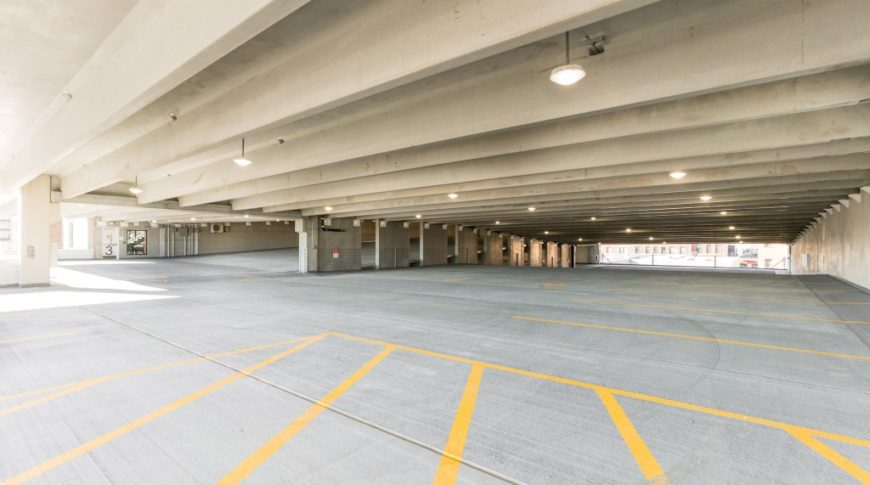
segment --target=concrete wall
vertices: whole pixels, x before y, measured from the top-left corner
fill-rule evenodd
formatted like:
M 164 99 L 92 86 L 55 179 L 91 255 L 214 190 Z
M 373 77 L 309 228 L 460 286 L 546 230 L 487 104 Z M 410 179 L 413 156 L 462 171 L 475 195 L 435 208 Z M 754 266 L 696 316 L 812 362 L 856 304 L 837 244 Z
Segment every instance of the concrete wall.
M 354 227 L 352 219 L 332 219 L 332 225 L 319 227 L 315 249 L 317 256 L 317 272 L 361 270 L 361 232 L 360 227 Z M 339 251 L 334 253 L 335 248 Z
M 447 264 L 448 260 L 448 251 L 447 230 L 440 224 L 431 224 L 428 229 L 424 228 L 422 234 L 422 250 L 421 261 L 422 265 L 440 265 Z
M 509 266 L 524 266 L 524 239 L 519 237 L 511 237 L 509 245 Z
M 535 240 L 531 240 L 529 244 L 530 249 L 529 266 L 534 267 L 541 267 L 543 263 L 543 242 Z
M 280 223 L 272 223 L 268 226 L 263 223 L 254 222 L 251 226 L 247 226 L 243 223 L 237 223 L 231 224 L 229 232 L 219 233 L 211 233 L 208 227 L 200 227 L 198 238 L 198 254 L 202 255 L 209 254 L 264 250 L 298 247 L 298 235 L 295 231 L 293 224 L 287 225 Z
M 810 274 L 819 273 L 828 274 L 851 282 L 870 290 L 870 192 L 862 190 L 860 203 L 850 198 L 849 206 L 836 211 L 824 218 L 792 247 L 792 272 L 796 274 Z
M 465 228 L 461 231 L 459 231 L 457 241 L 457 264 L 478 264 L 478 247 L 477 240 L 478 236 L 472 229 Z
M 409 230 L 405 228 L 402 222 L 388 222 L 385 227 L 380 227 L 380 223 L 377 224 L 376 243 L 376 267 L 380 269 L 386 268 L 409 267 L 409 255 L 410 247 Z
M 485 236 L 485 251 L 484 260 L 487 265 L 504 265 L 503 256 L 503 238 L 495 233 Z
M 577 245 L 575 252 L 575 264 L 598 264 L 598 245 Z

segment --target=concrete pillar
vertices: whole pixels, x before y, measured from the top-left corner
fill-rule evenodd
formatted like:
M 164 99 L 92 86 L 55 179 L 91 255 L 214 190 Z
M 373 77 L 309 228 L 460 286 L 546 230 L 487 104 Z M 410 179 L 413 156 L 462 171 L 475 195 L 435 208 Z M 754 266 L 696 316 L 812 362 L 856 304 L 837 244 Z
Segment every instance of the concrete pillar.
M 448 248 L 447 231 L 443 224 L 430 224 L 426 223 L 421 225 L 421 266 L 447 264 Z
M 559 259 L 558 244 L 553 242 L 548 242 L 546 250 L 546 266 L 551 268 L 559 266 Z
M 457 260 L 458 264 L 478 264 L 478 248 L 477 239 L 478 235 L 475 230 L 466 228 L 458 231 L 456 248 L 457 252 Z
M 534 267 L 541 267 L 543 263 L 543 242 L 533 239 L 529 243 L 530 251 L 530 255 L 529 266 Z
M 299 273 L 318 272 L 318 261 L 319 217 L 315 216 L 298 219 L 295 219 L 295 230 L 298 234 L 299 246 L 298 261 Z
M 402 222 L 396 222 L 378 221 L 376 229 L 376 269 L 404 267 L 409 267 L 409 231 L 404 226 Z
M 524 238 L 516 236 L 511 236 L 509 246 L 509 266 L 521 267 L 524 266 Z
M 504 249 L 502 235 L 498 233 L 491 232 L 485 236 L 485 264 L 490 265 L 503 265 L 504 263 L 503 259 Z
M 560 267 L 565 268 L 571 267 L 572 257 L 572 245 L 564 243 L 560 245 L 561 254 L 560 255 Z
M 57 250 L 61 247 L 62 237 L 62 228 L 60 214 L 60 203 L 51 203 L 51 177 L 47 175 L 40 175 L 25 185 L 20 190 L 18 201 L 18 218 L 20 225 L 18 248 L 20 257 L 19 274 L 19 287 L 50 285 L 50 270 L 57 260 Z

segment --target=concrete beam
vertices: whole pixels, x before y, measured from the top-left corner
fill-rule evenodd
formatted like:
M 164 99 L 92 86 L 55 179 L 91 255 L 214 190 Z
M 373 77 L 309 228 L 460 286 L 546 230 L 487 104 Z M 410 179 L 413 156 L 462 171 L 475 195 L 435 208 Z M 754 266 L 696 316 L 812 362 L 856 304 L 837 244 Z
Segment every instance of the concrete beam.
M 870 65 L 854 68 L 690 98 L 588 117 L 584 117 L 478 137 L 460 139 L 450 143 L 400 150 L 386 156 L 378 155 L 237 183 L 182 197 L 182 204 L 197 204 L 232 199 L 284 189 L 297 189 L 306 185 L 319 184 L 370 176 L 378 176 L 454 162 L 577 144 L 655 132 L 707 126 L 778 116 L 853 104 L 870 96 L 870 88 L 862 81 L 870 75 Z M 295 158 L 312 156 L 303 145 L 317 142 L 313 140 L 295 140 L 293 145 L 269 150 L 257 156 L 258 164 L 279 164 Z M 326 143 L 331 133 L 320 133 L 317 138 Z M 346 143 L 337 137 L 334 143 Z
M 262 128 L 298 119 L 511 49 L 651 3 L 656 0 L 587 0 L 580 2 L 542 0 L 531 4 L 522 0 L 460 0 L 450 3 L 407 2 L 402 0 L 357 3 L 355 8 L 349 8 L 341 2 L 324 2 L 323 11 L 316 5 L 289 21 L 297 27 L 288 29 L 295 37 L 288 40 L 284 63 L 227 92 L 210 103 L 180 117 L 176 123 L 163 127 L 88 166 L 84 179 L 74 175 L 66 189 L 69 196 L 75 196 L 121 180 L 125 177 L 112 168 L 119 164 L 123 172 L 141 173 L 151 162 L 166 163 L 174 159 Z M 178 28 L 179 34 L 190 36 L 189 19 Z M 155 56 L 173 51 L 171 45 L 162 51 L 154 50 Z M 197 11 L 214 10 L 197 4 Z
M 64 88 L 65 96 L 58 95 L 43 115 L 32 136 L 11 159 L 0 161 L 2 172 L 0 193 L 7 192 L 51 168 L 54 163 L 98 134 L 125 119 L 266 28 L 305 4 L 308 0 L 257 0 L 215 3 L 208 0 L 154 0 L 137 4 Z M 200 21 L 207 10 L 208 22 Z

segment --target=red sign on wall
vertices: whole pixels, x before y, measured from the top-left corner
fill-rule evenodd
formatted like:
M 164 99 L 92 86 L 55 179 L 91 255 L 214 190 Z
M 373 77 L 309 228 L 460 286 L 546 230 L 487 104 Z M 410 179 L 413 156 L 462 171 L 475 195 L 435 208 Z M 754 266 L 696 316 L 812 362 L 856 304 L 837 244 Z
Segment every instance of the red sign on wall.
M 340 254 L 340 249 L 338 248 L 333 248 L 332 251 L 332 257 L 335 259 L 339 258 Z

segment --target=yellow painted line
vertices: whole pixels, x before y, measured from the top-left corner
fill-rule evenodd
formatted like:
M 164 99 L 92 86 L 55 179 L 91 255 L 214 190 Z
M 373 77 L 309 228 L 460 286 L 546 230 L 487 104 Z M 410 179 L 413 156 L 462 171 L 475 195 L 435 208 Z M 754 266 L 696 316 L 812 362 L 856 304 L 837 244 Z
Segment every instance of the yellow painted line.
M 667 292 L 625 290 L 623 289 L 613 289 L 622 294 L 638 295 L 645 296 L 654 296 L 692 298 L 701 297 L 710 299 L 723 300 L 754 301 L 766 302 L 785 303 L 816 307 L 820 304 L 833 305 L 870 305 L 870 301 L 863 302 L 859 301 L 844 301 L 816 300 L 818 301 L 796 299 L 767 297 L 745 296 L 729 295 L 720 293 L 696 292 L 686 293 L 685 290 L 678 290 Z M 592 292 L 587 290 L 579 292 L 584 295 L 597 296 L 604 295 L 611 296 L 613 292 Z
M 613 422 L 636 461 L 645 478 L 651 483 L 659 485 L 665 485 L 669 483 L 664 471 L 635 428 L 622 407 L 612 393 L 598 388 L 596 392 L 604 405 Z
M 436 474 L 433 480 L 433 485 L 452 485 L 456 482 L 466 441 L 470 426 L 484 369 L 484 365 L 475 362 L 472 366 L 458 407 L 454 419 Z
M 330 405 L 367 374 L 393 351 L 395 347 L 388 344 L 383 350 L 356 371 L 349 377 L 329 392 L 325 397 L 314 404 L 295 420 L 287 426 L 217 482 L 218 485 L 236 484 L 245 479 L 318 416 L 327 409 Z
M 860 483 L 866 485 L 870 485 L 870 472 L 866 471 L 844 456 L 813 437 L 812 435 L 806 433 L 796 432 L 789 432 L 793 437 L 846 472 L 854 478 Z
M 184 365 L 199 363 L 221 357 L 283 346 L 303 339 L 302 337 L 288 340 L 217 353 L 201 357 L 181 360 L 155 366 L 131 370 L 61 385 L 32 390 L 5 396 L 0 396 L 0 402 L 11 400 L 54 391 L 64 391 L 56 393 L 49 398 L 41 398 L 23 403 L 11 408 L 0 410 L 0 417 L 62 396 L 100 384 L 121 378 L 133 376 Z
M 825 431 L 764 418 L 687 403 L 654 396 L 552 375 L 501 365 L 394 343 L 336 332 L 327 334 L 350 340 L 372 343 L 378 345 L 394 345 L 396 349 L 446 360 L 475 364 L 480 364 L 487 368 L 546 381 L 553 382 L 596 391 L 601 390 L 606 391 L 618 396 L 622 396 L 653 403 L 754 424 L 786 431 L 797 431 L 806 433 L 817 438 L 829 439 L 864 447 L 870 447 L 870 440 Z
M 4 340 L 0 340 L 0 345 L 27 342 L 48 339 L 76 335 L 80 333 L 76 331 L 74 332 L 67 332 L 44 335 L 36 336 L 25 337 L 13 339 Z
M 512 316 L 512 319 L 519 320 L 578 327 L 655 336 L 659 337 L 672 338 L 694 341 L 709 342 L 719 344 L 740 346 L 770 350 L 794 352 L 847 359 L 862 360 L 870 361 L 870 355 L 839 353 L 795 347 L 782 346 L 744 341 L 700 336 L 668 332 L 646 330 L 628 327 L 599 324 L 548 319 L 526 316 Z
M 565 287 L 565 283 L 563 282 L 551 282 L 549 283 L 542 283 L 538 286 L 541 288 L 550 289 L 560 289 Z
M 17 485 L 35 478 L 51 470 L 147 424 L 218 390 L 262 368 L 280 360 L 324 338 L 326 335 L 317 335 L 309 338 L 289 349 L 280 352 L 272 356 L 186 396 L 138 418 L 66 452 L 62 453 L 3 482 L 2 485 Z
M 592 301 L 580 300 L 575 300 L 578 302 L 598 305 L 611 304 L 625 307 L 648 308 L 656 308 L 668 310 L 683 311 L 698 313 L 708 313 L 747 316 L 755 316 L 768 317 L 791 320 L 806 321 L 814 321 L 839 324 L 870 324 L 870 321 L 862 320 L 847 320 L 805 316 L 773 312 L 758 312 L 714 309 L 703 307 L 672 306 L 670 305 L 648 304 L 631 303 L 615 300 L 596 300 Z

